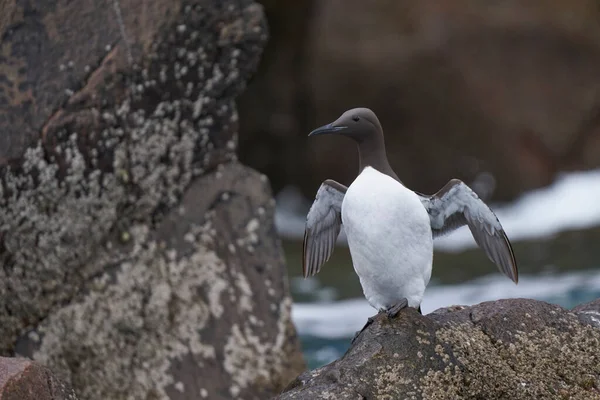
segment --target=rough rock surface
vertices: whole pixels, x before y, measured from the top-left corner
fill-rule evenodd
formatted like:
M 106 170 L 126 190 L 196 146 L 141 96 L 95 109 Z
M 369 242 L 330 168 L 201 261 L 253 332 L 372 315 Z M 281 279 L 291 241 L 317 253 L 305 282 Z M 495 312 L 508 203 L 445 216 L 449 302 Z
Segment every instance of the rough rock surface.
M 331 121 L 347 108 L 363 105 L 373 108 L 382 119 L 391 163 L 405 183 L 422 192 L 433 193 L 454 176 L 469 182 L 483 178 L 490 172 L 495 178 L 495 200 L 509 199 L 524 190 L 549 183 L 559 170 L 598 167 L 600 162 L 600 48 L 599 9 L 596 0 L 577 0 L 569 2 L 511 1 L 491 4 L 474 0 L 445 1 L 332 0 L 311 3 L 301 12 L 290 2 L 276 2 L 269 17 L 280 27 L 278 45 L 269 49 L 261 68 L 269 74 L 265 80 L 254 82 L 247 92 L 240 113 L 244 118 L 241 159 L 272 176 L 275 189 L 291 182 L 300 185 L 310 199 L 324 178 L 332 178 L 348 183 L 356 174 L 356 148 L 350 141 L 328 138 L 307 141 L 306 136 L 312 128 Z M 248 122 L 256 114 L 255 123 Z
M 304 368 L 299 346 L 290 317 L 290 301 L 281 249 L 274 233 L 272 197 L 266 178 L 236 162 L 238 119 L 235 101 L 256 67 L 268 34 L 262 8 L 250 0 L 156 1 L 141 5 L 135 1 L 94 2 L 20 2 L 0 1 L 0 132 L 0 226 L 2 234 L 0 257 L 0 355 L 26 355 L 46 364 L 84 399 L 264 398 L 274 393 Z
M 48 368 L 24 358 L 12 358 L 0 357 L 0 400 L 77 400 L 77 397 L 73 391 L 57 379 Z
M 483 303 L 470 307 L 457 306 L 441 309 L 424 316 L 412 309 L 405 310 L 395 319 L 389 322 L 383 314 L 362 334 L 342 358 L 324 367 L 300 374 L 278 399 L 540 399 L 600 399 L 600 300 L 576 308 L 571 311 L 547 303 L 524 299 L 511 299 Z

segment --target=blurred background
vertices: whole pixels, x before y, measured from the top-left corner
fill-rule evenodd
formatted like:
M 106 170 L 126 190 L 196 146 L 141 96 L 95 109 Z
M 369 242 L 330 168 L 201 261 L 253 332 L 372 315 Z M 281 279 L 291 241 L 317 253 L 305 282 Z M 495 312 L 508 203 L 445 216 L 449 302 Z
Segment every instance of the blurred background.
M 452 304 L 472 304 L 506 297 L 526 297 L 549 301 L 567 308 L 600 296 L 600 257 L 600 35 L 600 4 L 597 0 L 549 1 L 489 1 L 469 0 L 414 2 L 395 0 L 334 0 L 289 2 L 264 0 L 272 35 L 258 72 L 240 101 L 240 159 L 269 177 L 277 198 L 277 227 L 284 243 L 294 303 L 293 313 L 310 367 L 319 366 L 341 356 L 373 310 L 365 301 L 342 234 L 336 253 L 316 278 L 302 279 L 300 260 L 305 217 L 320 183 L 328 177 L 349 185 L 357 174 L 356 146 L 342 138 L 326 137 L 308 140 L 307 135 L 312 129 L 335 119 L 348 108 L 363 106 L 374 109 L 383 124 L 390 163 L 407 187 L 425 193 L 433 193 L 455 176 L 470 185 L 497 213 L 515 249 L 521 276 L 519 286 L 502 277 L 477 247 L 466 227 L 436 242 L 433 275 L 422 306 L 424 314 Z

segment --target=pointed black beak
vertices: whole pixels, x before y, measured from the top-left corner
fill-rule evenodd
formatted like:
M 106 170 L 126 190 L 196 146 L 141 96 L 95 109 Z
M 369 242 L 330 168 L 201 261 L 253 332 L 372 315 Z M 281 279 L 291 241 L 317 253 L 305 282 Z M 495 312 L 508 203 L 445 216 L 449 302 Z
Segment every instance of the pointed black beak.
M 333 126 L 332 124 L 328 124 L 323 126 L 316 129 L 309 133 L 309 137 L 311 136 L 325 134 L 329 134 L 338 132 L 347 128 L 346 126 Z

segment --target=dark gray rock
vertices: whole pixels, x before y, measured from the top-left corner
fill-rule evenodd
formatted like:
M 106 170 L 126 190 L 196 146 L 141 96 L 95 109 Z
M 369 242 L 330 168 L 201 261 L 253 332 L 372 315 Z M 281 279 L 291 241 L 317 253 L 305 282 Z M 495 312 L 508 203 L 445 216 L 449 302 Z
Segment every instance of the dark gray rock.
M 0 357 L 0 399 L 5 400 L 77 400 L 77 397 L 73 391 L 54 376 L 50 370 L 40 364 L 24 358 L 12 358 Z
M 286 281 L 282 252 L 274 230 L 273 213 L 274 204 L 266 178 L 236 162 L 238 119 L 235 102 L 257 65 L 268 34 L 262 8 L 251 0 L 157 1 L 149 4 L 123 0 L 105 3 L 91 1 L 24 3 L 10 1 L 0 3 L 0 28 L 4 38 L 0 63 L 0 93 L 8 102 L 0 107 L 0 130 L 9 142 L 0 153 L 0 226 L 2 233 L 0 260 L 0 355 L 26 355 L 49 367 L 84 399 L 193 399 L 265 398 L 273 395 L 302 370 L 304 364 L 290 316 L 291 301 Z
M 585 319 L 600 311 L 600 302 L 596 301 L 569 311 L 555 305 L 527 299 L 512 299 L 483 303 L 470 307 L 457 306 L 441 309 L 424 316 L 412 309 L 405 310 L 395 319 L 390 321 L 382 315 L 365 331 L 342 358 L 324 367 L 300 374 L 277 399 L 505 399 L 600 399 L 600 328 L 587 323 Z
M 577 315 L 581 322 L 588 324 L 597 328 L 600 328 L 600 299 L 575 307 L 573 310 Z

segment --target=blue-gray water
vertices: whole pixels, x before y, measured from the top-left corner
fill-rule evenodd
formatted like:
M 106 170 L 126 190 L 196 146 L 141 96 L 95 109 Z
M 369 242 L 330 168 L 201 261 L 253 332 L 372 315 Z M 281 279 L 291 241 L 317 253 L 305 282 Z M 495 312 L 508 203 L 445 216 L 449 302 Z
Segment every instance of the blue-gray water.
M 515 295 L 520 291 L 514 291 L 512 296 L 495 295 L 494 290 L 488 288 L 496 286 L 500 291 L 507 286 L 504 277 L 500 276 L 489 277 L 480 292 L 491 295 L 478 297 L 476 292 L 471 296 L 465 296 L 465 285 L 458 284 L 454 285 L 432 286 L 431 291 L 440 293 L 434 295 L 439 306 L 444 306 L 454 304 L 473 304 L 490 299 L 506 297 L 527 297 L 554 303 L 566 308 L 571 308 L 577 305 L 600 298 L 600 272 L 592 270 L 561 274 L 556 276 L 546 275 L 544 279 L 531 278 L 530 283 L 523 291 L 522 296 Z M 309 312 L 315 316 L 315 322 L 306 322 L 300 314 L 297 319 L 304 355 L 310 369 L 316 368 L 326 364 L 342 356 L 348 348 L 354 332 L 354 327 L 340 326 L 338 319 L 328 317 L 328 311 L 335 307 L 334 313 L 347 313 L 348 319 L 352 319 L 357 331 L 368 315 L 375 314 L 374 310 L 363 304 L 363 299 L 357 298 L 348 302 L 348 307 L 339 307 L 342 302 L 330 301 L 323 301 L 315 298 L 313 302 L 298 303 L 294 306 L 298 309 L 310 308 Z M 330 297 L 336 288 L 321 287 L 316 293 L 323 290 L 328 291 Z M 299 297 L 306 296 L 302 289 L 296 289 L 295 295 Z M 436 305 L 430 304 L 425 313 L 433 311 Z M 444 297 L 448 298 L 448 303 L 443 304 Z M 321 310 L 324 314 L 321 319 L 318 315 Z M 473 283 L 473 289 L 479 284 Z M 314 324 L 320 325 L 316 330 Z M 424 304 L 428 303 L 426 298 Z

